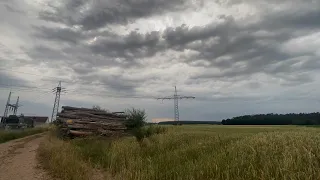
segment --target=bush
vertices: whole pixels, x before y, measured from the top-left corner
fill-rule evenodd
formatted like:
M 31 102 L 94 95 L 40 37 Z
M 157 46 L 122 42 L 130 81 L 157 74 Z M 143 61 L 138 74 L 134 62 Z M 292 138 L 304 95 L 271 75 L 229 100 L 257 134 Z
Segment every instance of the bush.
M 144 126 L 146 122 L 146 114 L 145 110 L 143 110 L 132 108 L 131 110 L 129 109 L 125 110 L 125 113 L 127 117 L 127 120 L 125 124 L 128 129 L 135 129 L 140 128 Z
M 133 133 L 137 140 L 138 141 L 140 142 L 141 141 L 145 138 L 147 138 L 153 135 L 158 134 L 165 133 L 167 129 L 163 127 L 159 126 L 149 125 L 151 126 L 146 126 L 141 128 L 137 128 L 133 130 Z

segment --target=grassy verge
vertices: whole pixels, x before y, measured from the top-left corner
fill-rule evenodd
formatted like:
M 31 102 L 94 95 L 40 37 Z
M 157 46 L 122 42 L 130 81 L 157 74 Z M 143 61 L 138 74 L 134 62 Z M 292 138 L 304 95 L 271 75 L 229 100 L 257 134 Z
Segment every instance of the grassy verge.
M 48 128 L 40 127 L 42 128 L 36 128 L 21 130 L 12 130 L 8 131 L 4 130 L 0 130 L 0 143 L 3 143 L 12 140 L 24 137 L 31 135 L 40 133 L 44 132 L 48 130 Z
M 87 163 L 82 160 L 80 155 L 74 147 L 69 143 L 56 138 L 53 134 L 49 134 L 46 138 L 40 145 L 37 152 L 39 160 L 44 168 L 48 169 L 52 176 L 53 177 L 58 178 L 62 180 L 86 180 L 93 176 L 94 172 L 92 168 Z
M 144 179 L 160 180 L 165 179 L 196 179 L 251 180 L 260 179 L 264 180 L 271 179 L 320 179 L 320 141 L 320 128 L 312 128 L 288 126 L 203 126 L 182 126 L 170 127 L 166 134 L 157 134 L 144 139 L 139 143 L 135 137 L 128 137 L 117 140 L 108 140 L 99 138 L 81 139 L 75 139 L 69 142 L 55 141 L 47 141 L 54 147 L 44 146 L 47 150 L 43 154 L 51 161 L 65 161 L 66 165 L 62 165 L 58 163 L 52 165 L 51 169 L 61 168 L 57 173 L 74 174 L 81 166 L 82 162 L 88 162 L 102 168 L 113 176 L 113 179 L 125 180 Z M 84 178 L 86 174 L 86 167 L 78 173 L 82 173 Z M 59 155 L 49 157 L 54 152 Z M 76 167 L 63 168 L 72 165 Z

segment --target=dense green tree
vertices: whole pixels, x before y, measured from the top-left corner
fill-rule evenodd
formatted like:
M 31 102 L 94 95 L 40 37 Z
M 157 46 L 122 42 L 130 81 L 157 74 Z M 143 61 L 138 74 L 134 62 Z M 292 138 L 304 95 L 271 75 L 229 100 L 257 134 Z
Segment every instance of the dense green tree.
M 247 115 L 235 117 L 231 119 L 228 119 L 222 120 L 222 124 L 225 125 L 292 125 L 290 124 L 297 125 L 316 125 L 320 124 L 320 115 L 319 111 L 314 113 L 302 113 L 296 114 L 292 113 L 288 114 L 272 114 L 274 113 L 269 114 L 265 114 Z

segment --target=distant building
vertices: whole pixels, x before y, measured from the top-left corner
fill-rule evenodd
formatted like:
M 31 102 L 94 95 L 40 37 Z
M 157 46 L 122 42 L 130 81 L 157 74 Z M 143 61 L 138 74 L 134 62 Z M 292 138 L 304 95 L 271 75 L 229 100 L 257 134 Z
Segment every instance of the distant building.
M 35 116 L 24 116 L 25 118 L 32 119 L 34 122 L 34 126 L 40 126 L 46 123 L 47 122 L 48 122 L 49 117 Z
M 157 123 L 167 121 L 174 121 L 174 119 L 170 118 L 153 118 L 152 121 L 152 123 Z

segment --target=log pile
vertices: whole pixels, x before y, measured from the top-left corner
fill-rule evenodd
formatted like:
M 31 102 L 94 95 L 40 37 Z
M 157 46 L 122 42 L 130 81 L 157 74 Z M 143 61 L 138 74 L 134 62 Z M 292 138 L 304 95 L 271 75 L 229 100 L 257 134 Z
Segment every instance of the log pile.
M 62 112 L 57 114 L 57 121 L 60 126 L 60 130 L 64 135 L 71 136 L 83 136 L 92 135 L 115 136 L 120 136 L 126 134 L 126 125 L 125 127 L 126 116 L 121 112 L 116 112 L 112 113 L 101 110 L 91 109 L 85 108 L 81 108 L 66 106 L 62 106 Z

